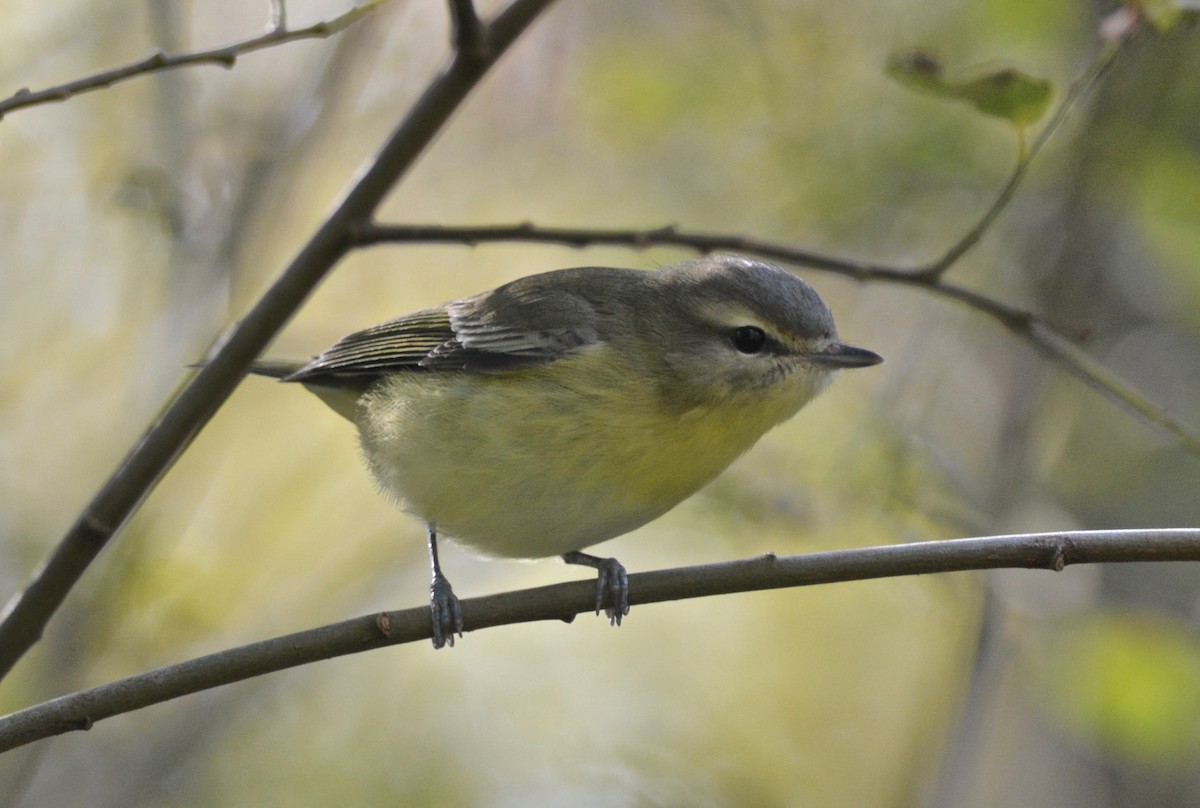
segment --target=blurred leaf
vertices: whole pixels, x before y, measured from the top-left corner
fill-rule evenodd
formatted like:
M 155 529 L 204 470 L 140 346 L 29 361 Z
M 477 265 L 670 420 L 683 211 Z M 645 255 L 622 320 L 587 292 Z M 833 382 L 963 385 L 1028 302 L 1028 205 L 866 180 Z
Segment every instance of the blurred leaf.
M 1164 34 L 1172 30 L 1185 15 L 1191 17 L 1200 14 L 1200 0 L 1128 0 L 1125 5 L 1112 12 L 1101 24 L 1101 33 L 1108 40 L 1122 39 L 1131 34 L 1144 18 L 1158 33 Z
M 1149 23 L 1160 33 L 1165 33 L 1171 30 L 1178 22 L 1183 12 L 1184 5 L 1178 0 L 1138 0 L 1132 4 L 1138 6 L 1142 14 Z
M 1162 276 L 1170 282 L 1174 311 L 1181 317 L 1196 318 L 1200 308 L 1200 274 L 1196 270 L 1200 257 L 1200 229 L 1195 224 L 1200 221 L 1200 157 L 1187 142 L 1162 143 L 1157 149 L 1149 151 L 1134 180 L 1133 193 L 1127 197 L 1133 204 L 1142 238 L 1159 260 Z
M 1015 69 L 1010 68 L 983 75 L 960 83 L 958 89 L 961 98 L 971 103 L 984 114 L 1005 118 L 1020 126 L 1029 125 L 1044 114 L 1051 98 L 1052 86 L 1049 81 L 1035 78 Z
M 1067 636 L 1057 638 L 1058 664 L 1050 696 L 1074 731 L 1101 747 L 1135 761 L 1167 767 L 1192 766 L 1200 752 L 1200 642 L 1180 623 L 1157 615 L 1109 614 L 1069 627 Z
M 1005 68 L 965 78 L 947 77 L 937 57 L 923 51 L 915 51 L 905 54 L 895 55 L 889 59 L 886 69 L 888 75 L 906 86 L 944 98 L 969 103 L 985 115 L 1003 118 L 1020 127 L 1033 123 L 1045 113 L 1052 95 L 1052 84 L 1046 80 L 1036 78 L 1014 68 Z
M 942 65 L 937 57 L 923 51 L 915 51 L 904 54 L 892 55 L 886 65 L 886 74 L 911 88 L 940 95 L 947 95 L 946 84 L 942 72 Z

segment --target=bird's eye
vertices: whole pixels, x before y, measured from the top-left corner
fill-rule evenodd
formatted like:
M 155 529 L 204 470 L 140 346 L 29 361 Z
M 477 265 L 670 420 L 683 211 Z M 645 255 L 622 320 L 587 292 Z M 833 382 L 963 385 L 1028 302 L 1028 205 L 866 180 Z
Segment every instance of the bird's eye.
M 747 354 L 753 354 L 758 352 L 765 346 L 767 338 L 765 333 L 762 329 L 755 326 L 742 326 L 735 329 L 732 334 L 732 343 L 737 351 Z

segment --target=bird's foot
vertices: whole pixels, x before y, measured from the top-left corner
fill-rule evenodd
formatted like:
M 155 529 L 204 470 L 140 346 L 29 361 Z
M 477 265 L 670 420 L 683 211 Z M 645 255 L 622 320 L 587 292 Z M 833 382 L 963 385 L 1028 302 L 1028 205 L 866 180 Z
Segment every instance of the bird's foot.
M 581 552 L 575 551 L 561 555 L 566 563 L 592 567 L 598 571 L 595 602 L 596 614 L 603 610 L 611 625 L 620 626 L 623 617 L 629 614 L 628 575 L 624 566 L 614 558 L 602 558 Z
M 434 578 L 430 588 L 431 596 L 432 640 L 435 650 L 446 645 L 453 647 L 456 633 L 462 638 L 463 622 L 459 600 L 453 592 L 450 582 L 443 575 L 437 574 Z

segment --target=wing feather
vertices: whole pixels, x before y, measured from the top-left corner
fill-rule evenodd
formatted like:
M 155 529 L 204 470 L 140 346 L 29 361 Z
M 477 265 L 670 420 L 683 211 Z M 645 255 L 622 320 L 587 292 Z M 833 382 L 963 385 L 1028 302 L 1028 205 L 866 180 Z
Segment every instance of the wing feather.
M 424 310 L 350 334 L 285 379 L 313 384 L 362 386 L 383 375 L 404 372 L 451 370 L 485 373 L 499 373 L 525 367 L 546 364 L 579 351 L 601 339 L 597 329 L 597 309 L 582 296 L 528 283 L 525 278 L 484 294 Z
M 294 381 L 333 384 L 349 384 L 369 382 L 371 377 L 418 368 L 422 359 L 439 346 L 455 337 L 444 309 L 433 308 L 424 310 L 348 335 L 288 377 L 286 381 Z

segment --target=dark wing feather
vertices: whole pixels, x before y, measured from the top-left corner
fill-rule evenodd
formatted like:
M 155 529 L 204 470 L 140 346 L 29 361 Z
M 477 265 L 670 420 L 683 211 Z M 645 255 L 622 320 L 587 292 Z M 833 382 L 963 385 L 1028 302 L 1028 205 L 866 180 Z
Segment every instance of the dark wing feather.
M 289 381 L 324 383 L 329 384 L 367 382 L 376 376 L 421 368 L 421 361 L 439 347 L 455 339 L 448 315 L 441 307 L 421 311 L 348 335 L 285 379 Z
M 363 385 L 382 375 L 403 372 L 442 370 L 494 373 L 553 362 L 601 339 L 596 328 L 597 312 L 588 301 L 574 294 L 528 286 L 521 280 L 488 293 L 418 312 L 349 335 L 284 380 L 331 385 Z
M 434 348 L 420 363 L 422 367 L 434 369 L 455 369 L 482 372 L 497 372 L 550 363 L 597 341 L 598 337 L 594 324 L 596 313 L 589 303 L 576 296 L 559 292 L 547 298 L 518 295 L 508 286 L 484 295 L 453 303 L 446 307 L 454 337 Z

